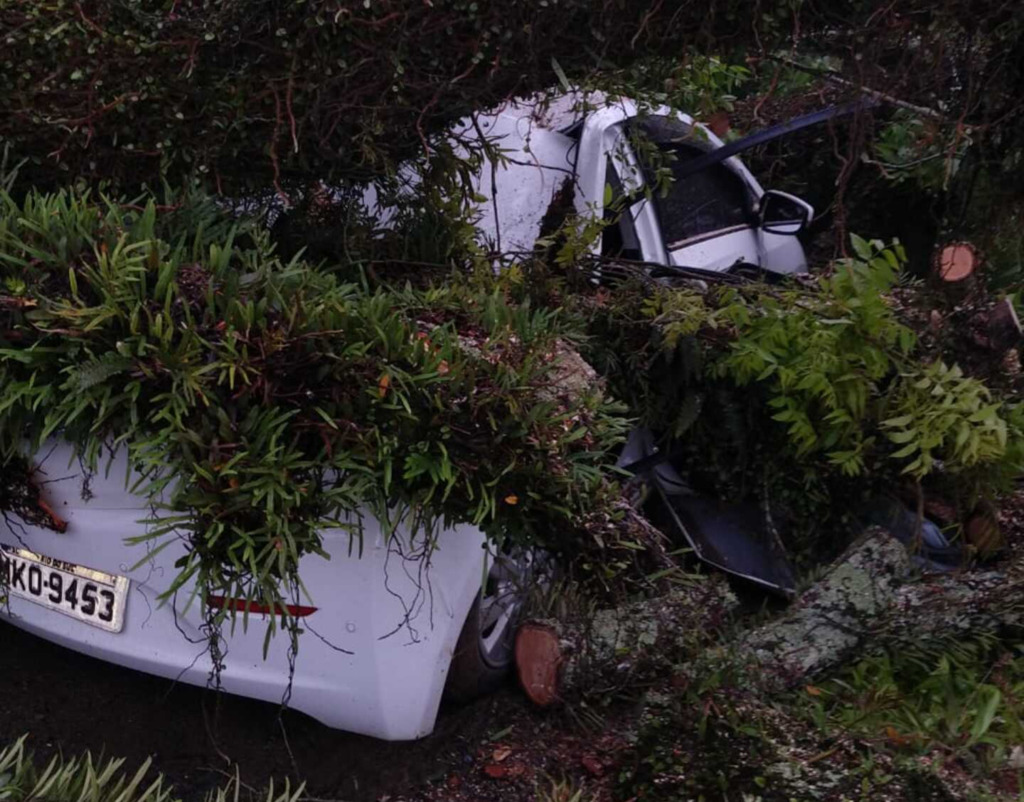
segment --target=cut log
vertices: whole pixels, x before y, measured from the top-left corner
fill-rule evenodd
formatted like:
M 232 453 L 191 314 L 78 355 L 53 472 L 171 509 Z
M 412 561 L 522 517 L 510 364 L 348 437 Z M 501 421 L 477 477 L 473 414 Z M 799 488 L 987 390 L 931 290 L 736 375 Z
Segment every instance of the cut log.
M 980 557 L 985 558 L 993 556 L 1002 550 L 1005 545 L 1005 540 L 1002 533 L 997 508 L 989 502 L 984 500 L 978 503 L 964 524 L 964 536 L 966 541 Z
M 515 645 L 515 659 L 520 682 L 529 699 L 540 706 L 548 706 L 578 695 L 605 693 L 630 683 L 650 668 L 664 664 L 666 660 L 683 659 L 706 647 L 731 619 L 738 606 L 738 601 L 722 577 L 711 577 L 659 597 L 600 611 L 590 617 L 576 621 L 528 620 L 519 627 Z
M 976 271 L 980 263 L 980 257 L 974 246 L 966 242 L 956 242 L 945 245 L 936 252 L 934 259 L 935 269 L 940 279 L 945 282 L 954 283 L 960 282 L 966 279 Z
M 556 703 L 559 699 L 559 675 L 563 660 L 560 629 L 556 622 L 546 622 L 534 621 L 522 625 L 517 634 L 515 645 L 515 660 L 521 685 L 528 698 L 536 704 L 543 707 Z

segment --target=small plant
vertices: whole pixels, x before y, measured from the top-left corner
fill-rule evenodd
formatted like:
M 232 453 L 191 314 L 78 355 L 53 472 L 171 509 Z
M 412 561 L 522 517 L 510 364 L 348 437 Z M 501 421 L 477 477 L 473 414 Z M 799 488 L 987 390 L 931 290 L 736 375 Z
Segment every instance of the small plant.
M 574 781 L 564 778 L 560 779 L 548 778 L 547 782 L 535 788 L 535 799 L 539 802 L 595 802 L 599 797 L 595 794 L 588 794 L 583 786 Z
M 1024 742 L 1024 645 L 980 639 L 931 649 L 912 649 L 896 654 L 885 654 L 864 659 L 831 680 L 809 689 L 802 703 L 808 715 L 826 737 L 856 737 L 873 749 L 896 754 L 930 755 L 941 761 L 954 760 L 980 774 L 1005 768 L 1014 748 Z
M 89 753 L 67 759 L 55 755 L 43 768 L 39 767 L 26 747 L 27 736 L 22 736 L 0 752 L 0 802 L 32 802 L 39 799 L 48 802 L 181 802 L 160 775 L 152 776 L 152 762 L 149 758 L 131 775 L 124 772 L 124 759 L 98 760 Z M 275 791 L 272 782 L 262 802 L 297 802 L 303 796 L 304 785 L 293 788 L 287 780 L 282 790 Z M 241 783 L 237 775 L 227 785 L 207 794 L 204 802 L 238 802 Z

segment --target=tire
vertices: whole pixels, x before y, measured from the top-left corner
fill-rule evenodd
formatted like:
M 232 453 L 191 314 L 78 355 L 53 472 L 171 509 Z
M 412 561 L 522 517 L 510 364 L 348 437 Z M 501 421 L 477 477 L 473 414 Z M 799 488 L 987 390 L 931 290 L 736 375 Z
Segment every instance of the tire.
M 466 703 L 498 689 L 507 678 L 514 663 L 514 640 L 516 625 L 530 587 L 537 565 L 534 554 L 507 551 L 496 557 L 489 571 L 485 586 L 471 607 L 459 636 L 450 665 L 445 690 L 445 698 L 456 703 Z
M 481 628 L 480 597 L 473 603 L 458 639 L 450 665 L 445 690 L 445 698 L 456 704 L 466 704 L 480 697 L 496 691 L 504 682 L 508 676 L 514 660 L 511 656 L 504 664 L 491 662 L 486 659 L 481 648 Z

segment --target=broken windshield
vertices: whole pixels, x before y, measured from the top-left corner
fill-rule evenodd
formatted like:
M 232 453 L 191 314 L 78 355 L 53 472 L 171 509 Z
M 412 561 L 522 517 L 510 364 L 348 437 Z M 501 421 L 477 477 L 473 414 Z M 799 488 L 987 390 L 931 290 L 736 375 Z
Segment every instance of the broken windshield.
M 687 240 L 740 226 L 752 225 L 752 193 L 743 178 L 724 164 L 716 164 L 675 181 L 675 176 L 687 162 L 707 152 L 711 148 L 693 127 L 677 119 L 663 116 L 647 116 L 636 121 L 636 129 L 641 141 L 637 148 L 638 159 L 644 167 L 645 181 L 652 187 L 658 185 L 659 170 L 667 170 L 672 178 L 664 190 L 654 192 L 654 200 L 665 243 L 670 250 Z M 657 147 L 656 152 L 644 146 L 643 139 Z

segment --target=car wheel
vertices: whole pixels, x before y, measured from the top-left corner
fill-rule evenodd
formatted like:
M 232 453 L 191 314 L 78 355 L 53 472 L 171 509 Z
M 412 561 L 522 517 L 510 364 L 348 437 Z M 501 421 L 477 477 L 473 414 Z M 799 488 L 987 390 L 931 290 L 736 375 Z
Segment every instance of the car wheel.
M 510 551 L 498 555 L 491 565 L 484 587 L 471 607 L 457 642 L 450 666 L 445 691 L 446 698 L 457 703 L 465 703 L 498 689 L 507 676 L 514 661 L 514 640 L 516 628 L 529 588 L 528 579 L 533 572 L 534 561 L 529 554 L 521 551 Z

